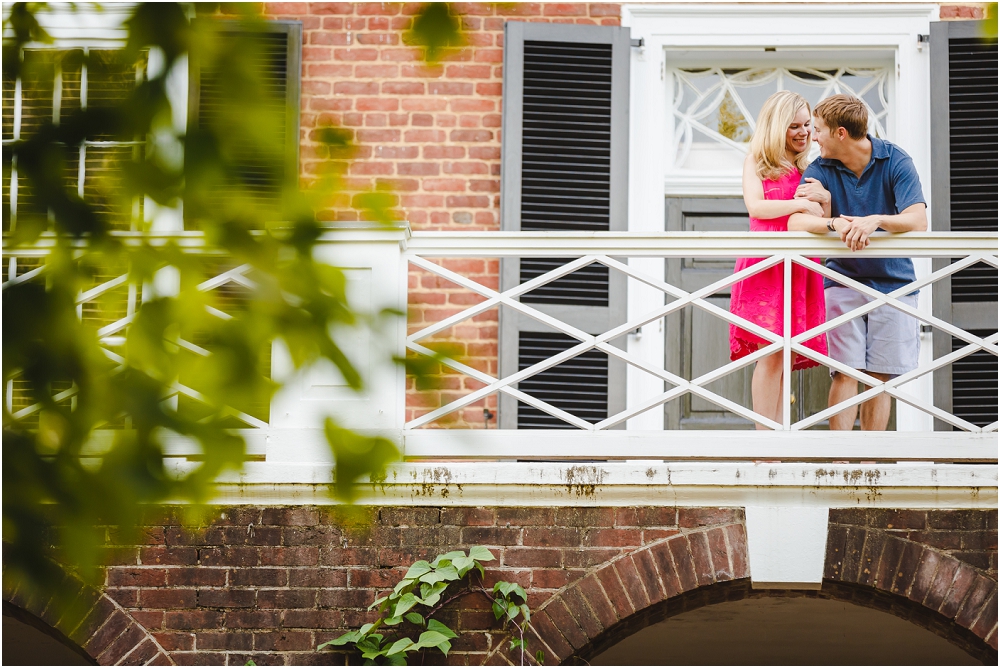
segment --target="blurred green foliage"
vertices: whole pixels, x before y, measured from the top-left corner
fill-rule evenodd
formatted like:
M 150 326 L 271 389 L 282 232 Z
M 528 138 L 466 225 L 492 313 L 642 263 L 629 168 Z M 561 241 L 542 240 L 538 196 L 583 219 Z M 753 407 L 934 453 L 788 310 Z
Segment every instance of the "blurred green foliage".
M 449 3 L 439 2 L 426 3 L 415 18 L 412 27 L 404 36 L 406 43 L 423 47 L 425 60 L 431 63 L 437 63 L 447 51 L 447 47 L 458 47 L 465 44 L 465 39 L 461 29 L 461 19 L 453 10 Z
M 324 358 L 334 364 L 353 389 L 361 390 L 362 379 L 333 333 L 362 324 L 376 327 L 387 314 L 364 315 L 347 300 L 344 274 L 312 257 L 323 228 L 314 215 L 344 189 L 335 169 L 302 190 L 286 136 L 288 113 L 298 114 L 298 99 L 291 106 L 272 92 L 259 58 L 253 58 L 254 34 L 268 29 L 256 6 L 226 5 L 227 21 L 215 20 L 211 4 L 142 3 L 135 6 L 122 59 L 152 64 L 123 99 L 110 105 L 89 104 L 43 122 L 3 149 L 11 157 L 24 192 L 34 194 L 43 216 L 19 216 L 3 243 L 12 255 L 46 246 L 43 271 L 33 280 L 11 280 L 3 289 L 3 378 L 16 381 L 28 404 L 40 404 L 42 410 L 16 418 L 5 402 L 3 418 L 3 529 L 5 574 L 54 593 L 61 576 L 52 559 L 71 565 L 85 578 L 96 579 L 111 535 L 129 542 L 145 505 L 173 501 L 195 504 L 210 499 L 217 475 L 242 466 L 247 452 L 234 415 L 260 415 L 280 385 L 270 377 L 270 344 L 280 340 L 298 370 Z M 75 147 L 96 136 L 134 141 L 139 149 L 123 170 L 121 199 L 182 212 L 186 228 L 203 231 L 205 247 L 200 253 L 185 252 L 174 238 L 151 235 L 148 210 L 129 233 L 120 233 L 110 215 L 65 179 Z M 328 420 L 324 429 L 336 459 L 336 494 L 349 501 L 352 483 L 378 472 L 399 455 L 391 441 L 353 433 Z M 143 289 L 131 323 L 109 332 L 78 314 L 79 295 L 106 281 L 111 267 Z M 52 41 L 36 20 L 46 5 L 20 2 L 7 8 L 3 64 L 6 79 L 41 80 L 24 48 Z M 220 91 L 213 113 L 179 129 L 170 76 L 186 66 L 185 57 L 202 72 L 210 72 Z M 460 41 L 457 19 L 447 5 L 428 4 L 416 18 L 414 32 L 431 59 Z M 198 289 L 201 282 L 226 268 L 247 265 L 237 303 L 223 303 L 217 291 Z M 353 197 L 362 220 L 391 221 L 388 193 L 372 192 Z M 169 464 L 164 445 L 178 435 L 198 444 L 202 452 L 184 467 Z M 351 157 L 348 132 L 326 127 L 316 134 L 337 160 Z M 261 182 L 272 190 L 270 197 L 260 197 Z M 232 35 L 233 19 L 239 19 L 239 35 Z M 247 176 L 248 155 L 256 171 Z M 202 17 L 189 16 L 192 5 Z
M 991 38 L 996 39 L 998 36 L 998 2 L 986 3 L 985 13 L 984 36 L 987 38 Z

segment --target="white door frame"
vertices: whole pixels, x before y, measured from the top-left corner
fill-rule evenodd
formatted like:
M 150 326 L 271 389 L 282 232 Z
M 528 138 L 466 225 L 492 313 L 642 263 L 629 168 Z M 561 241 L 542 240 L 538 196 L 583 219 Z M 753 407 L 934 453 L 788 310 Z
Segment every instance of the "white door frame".
M 930 205 L 930 135 L 929 46 L 918 41 L 918 36 L 929 34 L 930 22 L 938 19 L 939 5 L 930 3 L 887 4 L 859 3 L 801 3 L 679 4 L 630 4 L 622 6 L 622 25 L 631 28 L 631 38 L 643 40 L 643 46 L 632 49 L 630 116 L 629 231 L 655 232 L 665 230 L 664 194 L 713 195 L 739 195 L 738 182 L 722 177 L 714 184 L 703 180 L 694 184 L 670 183 L 666 181 L 669 112 L 665 79 L 665 50 L 678 47 L 711 51 L 772 48 L 801 51 L 807 49 L 887 50 L 895 54 L 894 102 L 889 121 L 891 138 L 912 156 Z M 629 351 L 661 367 L 664 362 L 664 333 L 655 324 L 644 327 L 640 336 L 629 336 Z M 627 386 L 629 407 L 663 391 L 663 383 L 630 367 Z M 634 318 L 662 303 L 662 293 L 630 283 L 628 317 Z M 897 406 L 898 430 L 932 430 L 930 417 L 901 404 Z M 628 422 L 631 429 L 662 429 L 662 413 L 649 411 Z M 911 383 L 907 390 L 930 402 L 934 393 L 930 377 Z M 653 275 L 663 275 L 663 261 L 646 259 L 632 262 Z M 922 334 L 921 364 L 931 361 L 930 334 Z M 922 290 L 919 306 L 922 311 L 931 312 L 931 290 Z M 928 260 L 915 260 L 918 278 L 931 272 Z

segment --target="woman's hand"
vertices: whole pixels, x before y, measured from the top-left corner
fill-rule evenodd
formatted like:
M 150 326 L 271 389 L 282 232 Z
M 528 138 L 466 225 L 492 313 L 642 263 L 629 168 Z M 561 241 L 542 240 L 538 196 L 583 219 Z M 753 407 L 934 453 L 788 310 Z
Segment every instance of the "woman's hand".
M 818 202 L 803 198 L 796 197 L 795 200 L 800 206 L 798 212 L 808 214 L 819 217 L 824 217 L 824 207 Z

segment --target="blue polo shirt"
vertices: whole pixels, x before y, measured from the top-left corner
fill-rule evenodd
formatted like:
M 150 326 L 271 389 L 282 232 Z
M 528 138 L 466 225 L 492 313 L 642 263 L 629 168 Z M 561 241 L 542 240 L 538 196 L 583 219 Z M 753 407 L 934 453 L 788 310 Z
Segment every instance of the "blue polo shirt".
M 831 214 L 835 217 L 842 215 L 864 216 L 897 214 L 914 204 L 925 203 L 918 175 L 911 158 L 903 150 L 887 141 L 868 135 L 872 148 L 872 157 L 859 178 L 838 160 L 819 158 L 806 169 L 802 176 L 802 183 L 807 178 L 816 178 L 831 194 Z M 853 258 L 833 258 L 826 261 L 828 267 L 881 292 L 888 293 L 916 279 L 912 261 L 907 258 Z M 826 287 L 843 287 L 828 278 L 824 282 Z

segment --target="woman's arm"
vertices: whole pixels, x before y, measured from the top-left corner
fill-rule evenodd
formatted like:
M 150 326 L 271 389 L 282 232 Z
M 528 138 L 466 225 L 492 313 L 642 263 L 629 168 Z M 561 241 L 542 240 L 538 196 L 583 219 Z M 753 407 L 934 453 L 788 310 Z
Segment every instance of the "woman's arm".
M 812 213 L 816 215 L 822 215 L 822 207 L 818 204 L 805 199 L 777 200 L 765 200 L 764 195 L 762 181 L 757 177 L 753 157 L 749 154 L 744 162 L 743 175 L 743 197 L 748 212 L 751 217 L 763 220 L 778 218 L 796 213 Z

